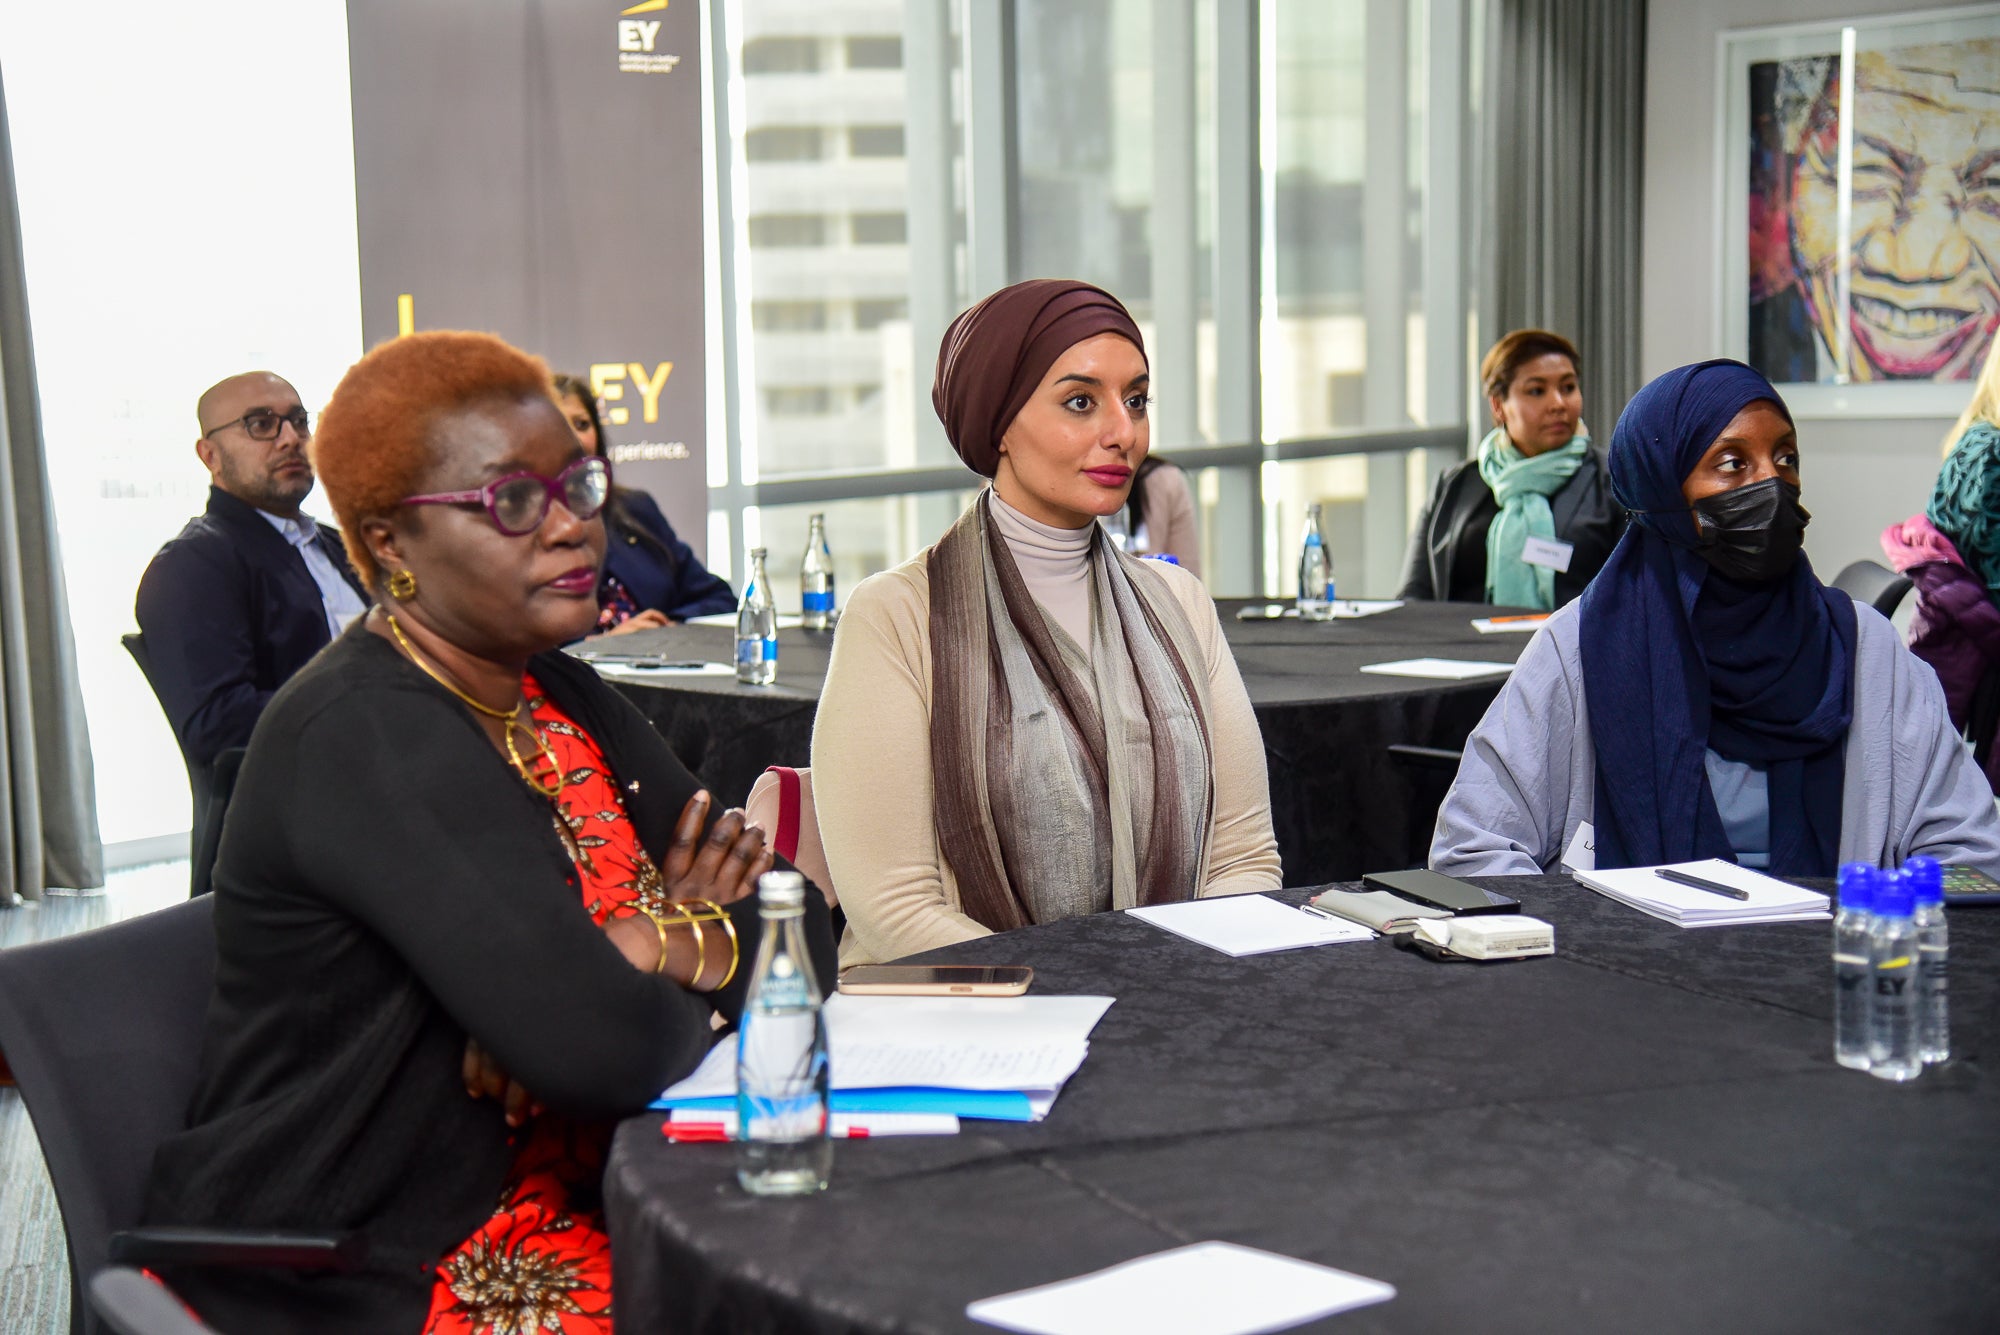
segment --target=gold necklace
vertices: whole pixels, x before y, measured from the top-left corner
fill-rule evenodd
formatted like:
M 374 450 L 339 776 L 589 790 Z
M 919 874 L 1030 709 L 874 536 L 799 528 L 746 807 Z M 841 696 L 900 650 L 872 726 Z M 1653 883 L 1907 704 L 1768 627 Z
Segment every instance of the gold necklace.
M 393 613 L 384 613 L 398 646 L 414 664 L 466 705 L 483 715 L 503 721 L 503 739 L 509 761 L 523 780 L 544 796 L 553 799 L 559 795 L 563 786 L 563 778 L 559 764 L 541 733 L 520 718 L 526 701 L 517 701 L 510 710 L 502 710 L 486 705 L 455 685 L 421 656 L 402 630 Z M 516 733 L 525 734 L 534 745 L 536 751 L 532 763 L 523 757 L 516 741 Z

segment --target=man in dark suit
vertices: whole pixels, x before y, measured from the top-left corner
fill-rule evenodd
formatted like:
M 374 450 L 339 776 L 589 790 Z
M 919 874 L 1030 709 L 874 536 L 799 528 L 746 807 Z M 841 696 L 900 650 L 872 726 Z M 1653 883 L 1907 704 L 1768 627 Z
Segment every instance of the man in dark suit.
M 256 721 L 276 690 L 368 606 L 368 599 L 348 563 L 339 533 L 299 512 L 315 481 L 305 451 L 311 420 L 292 385 L 266 371 L 227 378 L 203 394 L 196 407 L 202 434 L 194 449 L 213 479 L 207 509 L 159 551 L 142 578 L 135 607 L 153 683 L 190 767 L 207 767 L 227 748 L 246 746 Z

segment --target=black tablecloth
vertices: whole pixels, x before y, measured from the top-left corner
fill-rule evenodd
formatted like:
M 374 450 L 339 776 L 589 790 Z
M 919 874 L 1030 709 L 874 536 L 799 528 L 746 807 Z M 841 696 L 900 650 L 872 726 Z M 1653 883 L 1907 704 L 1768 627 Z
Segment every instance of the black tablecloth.
M 1362 665 L 1426 656 L 1512 663 L 1528 640 L 1525 634 L 1480 636 L 1469 622 L 1497 610 L 1469 604 L 1414 603 L 1375 616 L 1307 624 L 1292 621 L 1238 621 L 1239 600 L 1221 603 L 1223 629 L 1242 674 L 1263 734 L 1272 791 L 1273 818 L 1289 886 L 1315 884 L 1420 862 L 1449 774 L 1392 761 L 1386 748 L 1393 743 L 1459 748 L 1499 689 L 1500 677 L 1457 682 L 1362 674 Z M 809 765 L 811 727 L 833 640 L 827 632 L 781 631 L 778 682 L 770 687 L 743 687 L 727 676 L 672 676 L 649 683 L 615 682 L 650 717 L 685 763 L 727 803 L 740 803 L 766 765 Z M 656 654 L 675 660 L 732 661 L 733 630 L 718 626 L 676 626 L 593 642 L 586 651 Z
M 967 1122 L 960 1137 L 838 1143 L 830 1190 L 809 1200 L 750 1200 L 734 1184 L 729 1146 L 666 1144 L 657 1114 L 628 1120 L 617 1134 L 606 1179 L 620 1321 L 687 1332 L 988 1330 L 963 1318 L 965 1303 L 1207 1238 L 1248 1244 L 1393 1282 L 1398 1298 L 1312 1327 L 1346 1332 L 2000 1330 L 2000 1098 L 1988 1065 L 2000 1014 L 2000 910 L 1953 911 L 1954 1061 L 1901 1088 L 1833 1065 L 1826 924 L 1676 930 L 1556 877 L 1496 881 L 1557 927 L 1557 957 L 1486 965 L 1433 963 L 1381 940 L 1234 960 L 1115 913 L 1077 919 L 932 952 L 926 961 L 1033 964 L 1036 992 L 1114 995 L 1085 1063 L 1040 1125 Z

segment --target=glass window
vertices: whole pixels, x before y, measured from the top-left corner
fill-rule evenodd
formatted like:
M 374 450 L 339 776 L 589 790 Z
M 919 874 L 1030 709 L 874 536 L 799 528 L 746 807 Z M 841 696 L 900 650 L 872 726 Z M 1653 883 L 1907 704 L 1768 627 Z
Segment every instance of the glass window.
M 781 214 L 757 216 L 748 220 L 748 234 L 752 247 L 786 247 L 819 246 L 827 244 L 827 217 L 819 214 Z
M 852 218 L 852 239 L 856 245 L 901 245 L 907 240 L 907 218 L 903 213 L 889 214 L 855 214 Z
M 820 127 L 768 126 L 749 130 L 745 142 L 746 159 L 751 162 L 797 162 L 818 160 L 824 156 L 824 136 Z
M 887 322 L 907 320 L 908 316 L 908 300 L 899 298 L 886 300 L 858 300 L 854 306 L 854 328 L 865 330 L 877 329 Z
M 836 399 L 836 390 L 829 386 L 789 386 L 765 388 L 764 393 L 765 410 L 775 416 L 795 416 L 824 414 L 833 410 Z
M 1142 323 L 1150 319 L 1152 253 L 1149 222 L 1152 193 L 1152 7 L 1149 0 L 1019 0 L 1015 8 L 1017 181 L 1018 277 L 1069 275 L 1103 286 L 1124 301 Z
M 1267 292 L 1263 346 L 1263 425 L 1266 440 L 1312 438 L 1350 427 L 1393 428 L 1423 420 L 1420 241 L 1421 171 L 1420 97 L 1423 81 L 1420 7 L 1356 0 L 1276 0 L 1264 10 L 1277 29 L 1270 42 L 1273 119 L 1262 126 L 1274 205 L 1263 240 L 1274 252 L 1275 292 Z M 1393 29 L 1370 32 L 1369 19 L 1394 21 Z M 1386 49 L 1398 51 L 1398 60 L 1376 59 Z
M 760 37 L 745 42 L 743 50 L 743 65 L 746 74 L 806 73 L 819 71 L 821 43 L 816 37 Z
M 857 158 L 902 158 L 905 154 L 904 131 L 902 126 L 856 126 L 848 130 L 849 156 Z
M 806 473 L 939 465 L 953 460 L 923 400 L 944 322 L 965 305 L 960 285 L 964 228 L 959 86 L 962 4 L 896 0 L 761 0 L 712 10 L 758 43 L 782 39 L 816 43 L 824 59 L 812 69 L 752 66 L 746 41 L 738 88 L 730 88 L 742 175 L 731 188 L 745 204 L 747 248 L 732 254 L 736 285 L 751 308 L 747 329 L 732 319 L 724 330 L 741 348 L 742 477 L 753 481 Z M 946 111 L 915 128 L 908 122 L 912 95 Z
M 800 331 L 823 330 L 829 326 L 829 314 L 826 302 L 770 301 L 757 301 L 752 304 L 752 327 L 759 331 L 774 331 L 783 330 Z
M 901 69 L 903 62 L 902 39 L 898 37 L 868 37 L 848 37 L 845 45 L 847 66 L 852 69 Z

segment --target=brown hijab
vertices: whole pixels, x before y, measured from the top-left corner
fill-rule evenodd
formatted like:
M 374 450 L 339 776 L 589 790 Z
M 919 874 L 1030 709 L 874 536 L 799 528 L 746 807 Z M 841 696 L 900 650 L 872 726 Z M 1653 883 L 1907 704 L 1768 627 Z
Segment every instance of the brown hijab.
M 1001 438 L 1056 359 L 1077 343 L 1109 332 L 1126 338 L 1145 356 L 1143 340 L 1136 323 L 1118 299 L 1099 288 L 1076 280 L 1036 279 L 1004 287 L 961 313 L 948 329 L 941 343 L 931 400 L 953 446 L 971 470 L 991 479 L 997 471 Z

